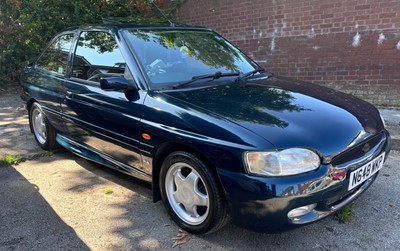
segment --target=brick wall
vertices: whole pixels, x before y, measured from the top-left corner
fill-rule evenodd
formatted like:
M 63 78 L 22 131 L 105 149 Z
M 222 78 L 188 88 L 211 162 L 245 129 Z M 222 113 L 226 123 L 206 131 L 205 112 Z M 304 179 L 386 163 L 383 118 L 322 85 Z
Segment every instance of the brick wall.
M 377 105 L 392 106 L 400 107 L 400 0 L 245 0 L 186 0 L 176 13 L 177 22 L 210 27 L 231 41 L 265 68 L 277 75 L 281 75 L 325 85 L 360 97 Z

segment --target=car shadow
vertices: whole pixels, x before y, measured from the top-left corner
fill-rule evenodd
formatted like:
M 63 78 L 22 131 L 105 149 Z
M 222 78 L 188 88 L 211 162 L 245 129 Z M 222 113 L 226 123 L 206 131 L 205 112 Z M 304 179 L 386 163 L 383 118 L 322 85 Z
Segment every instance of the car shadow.
M 123 187 L 130 190 L 133 190 L 139 193 L 143 196 L 150 200 L 152 200 L 151 184 L 142 180 L 136 178 L 123 173 L 98 163 L 82 158 L 78 158 L 74 161 L 83 168 L 99 177 L 106 179 Z M 94 178 L 94 182 L 98 182 L 98 178 Z M 75 187 L 71 187 L 71 189 L 78 189 Z
M 50 248 L 54 250 L 90 250 L 86 244 L 81 240 L 74 230 L 61 219 L 39 192 L 39 188 L 28 180 L 13 167 L 8 166 L 4 167 L 0 167 L 0 244 L 0 250 L 46 250 Z

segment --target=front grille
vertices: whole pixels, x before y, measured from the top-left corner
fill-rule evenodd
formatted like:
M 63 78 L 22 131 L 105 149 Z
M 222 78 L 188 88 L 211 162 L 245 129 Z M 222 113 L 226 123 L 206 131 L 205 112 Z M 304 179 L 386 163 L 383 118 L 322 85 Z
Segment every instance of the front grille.
M 361 142 L 355 146 L 333 157 L 330 163 L 333 165 L 339 165 L 350 161 L 361 157 L 365 155 L 367 151 L 365 151 L 366 149 L 366 144 L 369 144 L 368 150 L 373 148 L 381 141 L 382 137 L 382 133 L 379 133 L 368 139 Z

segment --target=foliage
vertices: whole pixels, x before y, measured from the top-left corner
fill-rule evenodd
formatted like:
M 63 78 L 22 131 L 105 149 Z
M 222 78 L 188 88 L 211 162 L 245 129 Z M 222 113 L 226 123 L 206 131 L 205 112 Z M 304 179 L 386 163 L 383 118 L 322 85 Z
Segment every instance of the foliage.
M 25 161 L 25 158 L 11 155 L 6 155 L 8 156 L 5 156 L 3 160 L 1 160 L 0 166 L 5 166 L 10 165 L 17 164 L 21 162 Z
M 340 211 L 336 214 L 336 216 L 339 222 L 344 223 L 349 222 L 351 221 L 351 217 L 353 213 L 354 203 L 351 203 L 345 207 Z
M 71 0 L 67 1 L 63 0 L 0 0 L 0 88 L 4 88 L 12 83 L 16 84 L 19 80 L 20 68 L 24 66 L 28 60 L 31 60 L 38 56 L 51 38 L 58 32 L 69 27 L 85 24 L 101 23 L 103 18 L 114 18 L 125 17 L 126 21 L 139 23 L 148 22 L 165 21 L 150 3 L 149 0 Z M 158 6 L 163 6 L 163 0 L 155 0 Z M 173 10 L 181 1 L 177 1 L 175 5 L 169 8 Z
M 242 60 L 237 51 L 229 44 L 224 40 L 217 36 L 212 32 L 204 31 L 206 32 L 191 32 L 187 31 L 183 32 L 177 31 L 168 31 L 170 32 L 153 30 L 149 31 L 136 31 L 131 30 L 130 32 L 133 36 L 131 38 L 132 40 L 139 39 L 147 43 L 149 42 L 160 45 L 165 48 L 181 51 L 184 49 L 188 57 L 192 57 L 206 65 L 215 68 L 224 68 L 231 72 L 239 72 L 238 65 Z
M 0 167 L 3 167 L 13 165 L 18 165 L 18 164 L 26 161 L 31 160 L 37 159 L 41 157 L 49 157 L 53 155 L 53 152 L 51 151 L 47 151 L 42 153 L 30 156 L 21 156 L 7 155 L 2 159 L 0 159 Z

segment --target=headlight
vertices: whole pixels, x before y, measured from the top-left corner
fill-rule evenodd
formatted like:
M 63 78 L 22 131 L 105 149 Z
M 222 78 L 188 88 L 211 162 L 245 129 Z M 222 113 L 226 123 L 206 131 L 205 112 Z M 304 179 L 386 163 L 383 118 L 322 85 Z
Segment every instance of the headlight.
M 245 161 L 247 165 L 249 172 L 253 174 L 269 176 L 282 176 L 298 174 L 308 172 L 314 170 L 318 168 L 320 164 L 320 159 L 318 155 L 314 152 L 310 150 L 301 148 L 292 148 L 284 150 L 271 152 L 247 152 L 245 155 Z

